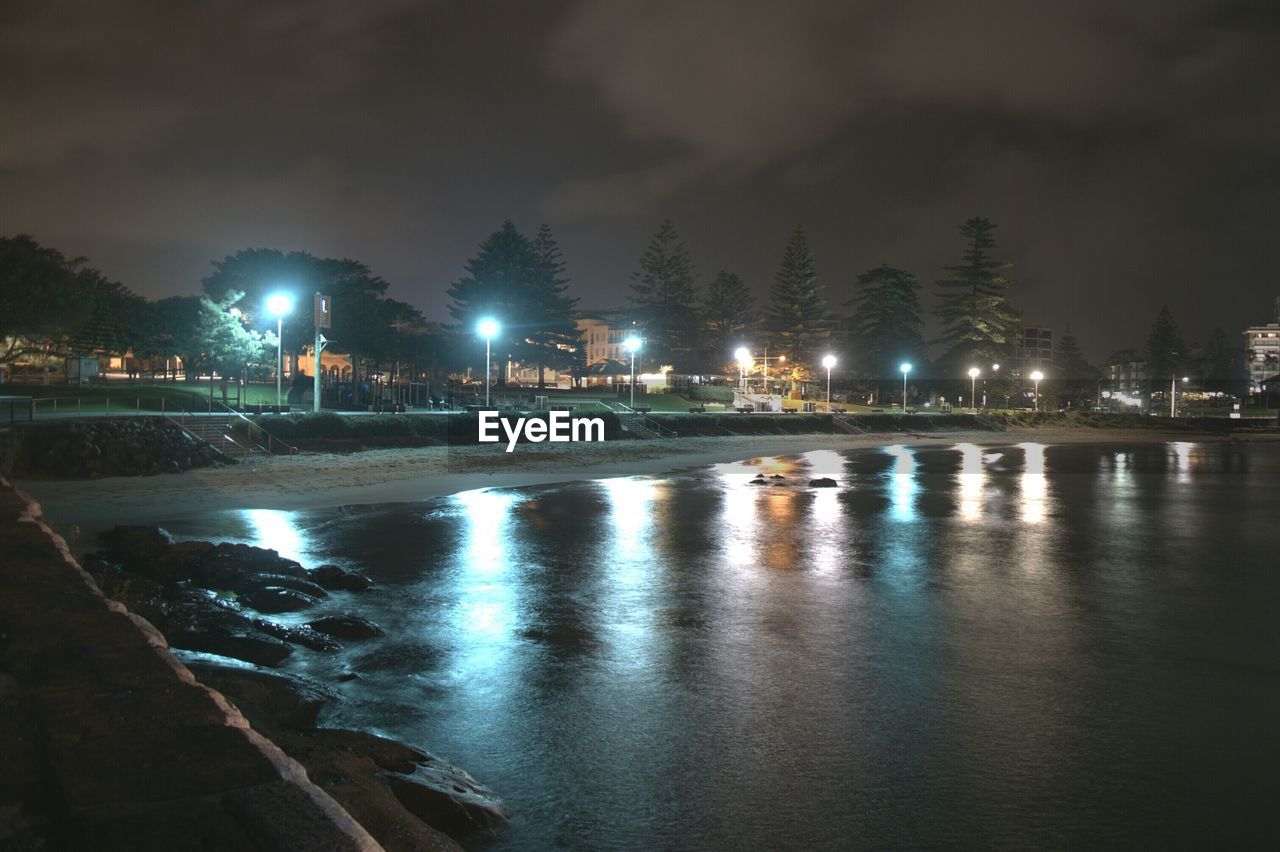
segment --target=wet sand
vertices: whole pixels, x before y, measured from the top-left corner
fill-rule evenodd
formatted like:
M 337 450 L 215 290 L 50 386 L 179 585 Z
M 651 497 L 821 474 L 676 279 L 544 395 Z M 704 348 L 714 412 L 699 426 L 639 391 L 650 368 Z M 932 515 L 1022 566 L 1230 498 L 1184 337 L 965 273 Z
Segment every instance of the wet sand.
M 225 467 L 194 470 L 181 474 L 68 481 L 23 480 L 16 484 L 41 502 L 46 516 L 57 527 L 95 529 L 119 523 L 143 523 L 232 509 L 310 509 L 351 505 L 417 501 L 483 487 L 515 487 L 619 476 L 652 474 L 767 456 L 890 445 L 940 445 L 962 442 L 996 445 L 1024 442 L 1069 443 L 1220 441 L 1225 438 L 1145 430 L 1024 429 L 1005 432 L 879 433 L 860 435 L 821 435 L 705 437 L 658 441 L 522 445 L 507 454 L 500 445 L 382 449 L 349 454 L 305 453 L 290 457 L 267 457 Z M 1252 441 L 1279 436 L 1251 436 Z

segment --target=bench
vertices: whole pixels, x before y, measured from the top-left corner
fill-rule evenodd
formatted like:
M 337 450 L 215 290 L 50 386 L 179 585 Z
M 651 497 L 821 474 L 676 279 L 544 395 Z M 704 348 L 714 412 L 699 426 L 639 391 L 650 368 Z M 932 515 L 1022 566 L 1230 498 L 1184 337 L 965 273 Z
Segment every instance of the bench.
M 741 414 L 750 413 L 754 412 L 756 406 L 752 405 L 747 405 L 743 406 L 736 407 L 736 411 Z
M 652 412 L 651 406 L 635 406 L 632 410 L 638 413 L 645 414 Z
M 688 408 L 688 413 L 694 413 L 699 414 L 707 412 L 705 406 L 700 406 L 696 407 L 692 407 Z

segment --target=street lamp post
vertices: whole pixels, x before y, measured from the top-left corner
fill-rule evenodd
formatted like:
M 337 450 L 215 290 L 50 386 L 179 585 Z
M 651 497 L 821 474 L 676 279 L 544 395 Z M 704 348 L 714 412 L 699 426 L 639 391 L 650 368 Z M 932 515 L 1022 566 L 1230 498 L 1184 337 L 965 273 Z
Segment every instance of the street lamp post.
M 1038 412 L 1038 387 L 1040 382 L 1044 377 L 1043 373 L 1037 370 L 1032 373 L 1030 377 L 1034 383 L 1034 410 Z
M 907 377 L 912 368 L 912 364 L 904 362 L 899 366 L 903 376 L 903 410 L 904 416 L 907 412 Z
M 823 359 L 822 363 L 827 371 L 827 389 L 826 400 L 828 411 L 831 411 L 831 371 L 838 361 L 834 355 L 828 354 Z
M 746 373 L 750 363 L 750 352 L 745 346 L 741 346 L 736 349 L 734 354 L 740 369 L 740 389 L 744 394 L 746 391 Z
M 634 336 L 627 338 L 624 344 L 625 349 L 630 353 L 630 407 L 634 410 L 635 368 L 635 364 L 636 352 L 641 348 L 641 340 Z
M 277 293 L 268 297 L 266 304 L 268 312 L 277 318 L 277 396 L 276 405 L 278 410 L 282 404 L 282 375 L 283 369 L 282 346 L 282 328 L 283 316 L 291 311 L 293 307 L 293 299 L 286 293 Z
M 484 380 L 485 384 L 485 405 L 487 409 L 490 403 L 491 338 L 500 331 L 500 326 L 495 320 L 486 318 L 481 320 L 477 325 L 477 332 L 486 340 L 486 367 Z
M 977 367 L 973 367 L 968 370 L 968 374 L 971 379 L 971 408 L 976 412 L 977 408 L 976 401 L 976 379 L 980 373 L 980 371 Z
M 1171 377 L 1171 389 L 1170 402 L 1171 406 L 1170 413 L 1171 418 L 1176 417 L 1176 401 L 1177 379 L 1176 374 Z M 1183 376 L 1181 380 L 1184 384 L 1189 382 L 1189 376 Z

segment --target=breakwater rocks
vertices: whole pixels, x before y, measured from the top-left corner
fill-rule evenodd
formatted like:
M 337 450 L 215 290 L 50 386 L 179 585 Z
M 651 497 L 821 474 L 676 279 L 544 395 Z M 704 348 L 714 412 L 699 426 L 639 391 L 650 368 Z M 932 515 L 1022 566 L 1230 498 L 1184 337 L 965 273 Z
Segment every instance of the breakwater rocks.
M 113 476 L 131 476 L 176 473 L 195 468 L 232 463 L 231 459 L 210 445 L 192 437 L 178 425 L 163 418 L 150 418 L 74 420 L 29 424 L 4 430 L 5 451 L 1 454 L 8 469 L 0 472 L 22 478 L 94 479 Z
M 304 767 L 312 778 L 388 850 L 458 849 L 453 839 L 499 832 L 507 819 L 500 800 L 465 772 L 418 748 L 363 732 L 316 726 L 323 707 L 342 700 L 334 687 L 277 670 L 299 647 L 325 654 L 384 635 L 377 625 L 354 613 L 331 613 L 300 621 L 298 613 L 336 598 L 368 592 L 374 586 L 365 576 L 328 564 L 312 570 L 271 550 L 241 544 L 198 541 L 175 542 L 164 529 L 145 526 L 119 526 L 102 536 L 103 549 L 84 557 L 81 562 L 105 593 L 152 623 L 197 678 L 229 698 L 256 729 Z M 288 622 L 268 617 L 289 612 Z

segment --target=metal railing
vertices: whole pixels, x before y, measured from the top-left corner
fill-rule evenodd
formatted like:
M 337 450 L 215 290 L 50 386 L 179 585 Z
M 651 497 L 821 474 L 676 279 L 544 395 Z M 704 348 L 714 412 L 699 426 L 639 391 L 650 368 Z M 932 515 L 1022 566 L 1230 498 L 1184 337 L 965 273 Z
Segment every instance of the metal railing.
M 614 404 L 617 408 L 610 407 L 608 403 L 604 403 L 607 408 L 625 419 L 624 424 L 634 420 L 639 420 L 642 426 L 662 438 L 676 438 L 680 436 L 678 432 L 662 425 L 652 418 L 641 412 L 637 411 L 624 403 L 619 402 Z
M 260 446 L 264 446 L 270 454 L 275 455 L 277 445 L 281 448 L 283 454 L 292 455 L 297 453 L 297 448 L 272 435 L 269 431 L 240 412 L 221 402 L 214 400 L 224 409 L 226 414 L 244 424 L 248 438 L 257 442 Z

